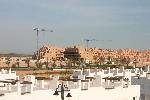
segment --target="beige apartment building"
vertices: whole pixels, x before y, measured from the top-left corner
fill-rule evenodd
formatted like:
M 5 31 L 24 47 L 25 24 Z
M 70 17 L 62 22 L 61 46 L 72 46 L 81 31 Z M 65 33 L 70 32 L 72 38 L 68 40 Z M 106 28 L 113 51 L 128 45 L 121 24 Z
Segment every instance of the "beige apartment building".
M 43 45 L 45 46 L 41 47 L 39 51 L 40 55 L 40 59 L 45 59 L 52 60 L 56 59 L 57 60 L 62 57 L 63 59 L 63 53 L 65 49 L 66 48 L 60 48 L 53 45 Z
M 78 48 L 79 49 L 79 53 L 83 59 L 89 63 L 94 63 L 95 61 L 95 57 L 104 57 L 106 62 L 107 60 L 107 58 L 111 58 L 111 62 L 112 61 L 116 62 L 115 61 L 114 59 L 121 58 L 119 59 L 124 58 L 130 58 L 130 64 L 134 64 L 133 63 L 136 59 L 137 65 L 141 66 L 148 65 L 150 64 L 150 59 L 149 54 L 150 56 L 150 50 L 139 51 L 134 49 L 128 49 L 130 48 L 124 49 L 110 49 L 94 48 L 86 48 L 82 46 L 78 45 L 77 45 L 74 47 Z M 51 45 L 47 45 L 43 46 L 40 50 L 40 52 L 41 58 L 46 59 L 52 60 L 55 59 L 64 58 L 64 54 L 63 53 L 65 50 L 65 48 L 62 48 Z M 70 46 L 72 49 L 74 46 Z
M 118 59 L 119 60 L 120 60 L 124 58 L 130 58 L 130 62 L 129 65 L 134 65 L 135 60 L 137 62 L 137 66 L 141 66 L 150 65 L 150 50 L 146 50 L 140 51 L 133 49 L 125 48 L 127 49 L 111 49 L 93 48 L 86 48 L 80 45 L 72 46 L 64 48 L 55 46 L 53 45 L 45 45 L 39 49 L 39 53 L 40 59 L 39 61 L 42 63 L 48 61 L 49 63 L 50 64 L 47 66 L 52 66 L 53 63 L 57 64 L 58 66 L 61 65 L 66 65 L 66 62 L 64 56 L 64 52 L 66 48 L 74 48 L 74 47 L 78 48 L 79 53 L 81 57 L 82 58 L 83 58 L 86 63 L 95 63 L 97 58 L 99 57 L 103 57 L 105 59 L 104 62 L 105 63 L 107 63 L 110 59 L 110 61 L 114 63 L 111 64 L 116 64 Z M 27 66 L 27 63 L 24 61 L 28 58 L 30 58 L 30 63 L 29 61 L 30 66 L 34 67 L 37 65 L 35 64 L 37 60 L 36 59 L 32 59 L 32 56 L 11 56 L 9 59 L 9 64 L 7 63 L 8 61 L 8 56 L 1 55 L 0 58 L 0 67 L 10 67 L 15 64 L 17 66 L 19 63 L 19 66 Z M 109 57 L 109 60 L 108 59 Z

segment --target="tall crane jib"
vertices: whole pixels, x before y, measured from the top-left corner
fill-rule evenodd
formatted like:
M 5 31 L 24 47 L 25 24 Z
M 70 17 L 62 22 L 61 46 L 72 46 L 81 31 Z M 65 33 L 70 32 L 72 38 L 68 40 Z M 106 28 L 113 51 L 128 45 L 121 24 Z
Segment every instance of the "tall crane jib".
M 90 41 L 91 42 L 95 42 L 99 41 L 104 42 L 112 42 L 112 40 L 103 40 L 91 39 L 84 39 L 84 40 L 86 43 L 86 47 L 88 50 L 89 46 Z

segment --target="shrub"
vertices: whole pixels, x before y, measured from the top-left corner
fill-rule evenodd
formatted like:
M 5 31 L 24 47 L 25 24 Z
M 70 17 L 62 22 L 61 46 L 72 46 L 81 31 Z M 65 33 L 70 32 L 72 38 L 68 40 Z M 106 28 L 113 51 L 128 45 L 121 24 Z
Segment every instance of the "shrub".
M 16 64 L 12 64 L 12 68 L 16 68 Z

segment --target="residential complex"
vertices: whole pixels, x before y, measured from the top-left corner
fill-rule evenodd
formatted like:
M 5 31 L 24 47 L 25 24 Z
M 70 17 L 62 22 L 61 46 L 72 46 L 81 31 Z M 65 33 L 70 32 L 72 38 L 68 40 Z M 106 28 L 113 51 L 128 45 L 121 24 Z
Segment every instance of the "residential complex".
M 90 63 L 107 64 L 108 62 L 112 62 L 110 64 L 118 64 L 130 65 L 138 67 L 147 66 L 145 65 L 150 65 L 150 50 L 138 50 L 126 48 L 127 49 L 112 49 L 94 48 L 85 48 L 85 47 L 80 45 L 65 47 L 64 48 L 55 46 L 53 45 L 45 45 L 39 49 L 39 54 L 38 52 L 39 60 L 42 63 L 48 62 L 48 66 L 52 66 L 52 64 L 56 63 L 56 66 L 66 65 L 67 61 L 67 60 L 64 56 L 64 52 L 69 48 L 76 49 L 80 56 L 85 62 L 86 63 Z M 35 54 L 34 57 L 30 55 L 24 56 L 16 56 L 0 55 L 0 67 L 23 66 L 30 66 L 34 67 L 36 66 L 37 58 L 37 54 Z
M 150 50 L 144 50 L 140 51 L 142 50 L 128 49 L 110 49 L 94 48 L 86 48 L 82 46 L 79 45 L 67 47 L 66 48 L 62 48 L 50 45 L 46 45 L 41 48 L 40 49 L 40 57 L 43 59 L 48 59 L 50 60 L 64 58 L 64 53 L 63 53 L 66 49 L 67 48 L 77 48 L 81 57 L 79 58 L 83 58 L 87 63 L 94 63 L 98 58 L 103 57 L 104 59 L 103 63 L 107 63 L 108 59 L 109 60 L 114 63 L 117 63 L 117 60 L 120 60 L 126 58 L 126 59 L 130 59 L 129 64 L 133 64 L 135 61 L 137 64 L 137 66 L 142 66 L 149 65 L 150 59 Z

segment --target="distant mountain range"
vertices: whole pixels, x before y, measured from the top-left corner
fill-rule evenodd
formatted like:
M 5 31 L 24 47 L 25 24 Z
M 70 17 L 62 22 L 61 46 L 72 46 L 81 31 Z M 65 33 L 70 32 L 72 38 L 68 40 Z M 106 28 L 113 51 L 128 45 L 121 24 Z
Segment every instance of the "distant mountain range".
M 34 55 L 28 54 L 24 54 L 12 53 L 4 53 L 6 54 L 2 53 L 1 52 L 0 57 L 6 57 L 4 56 L 9 57 L 32 57 Z

